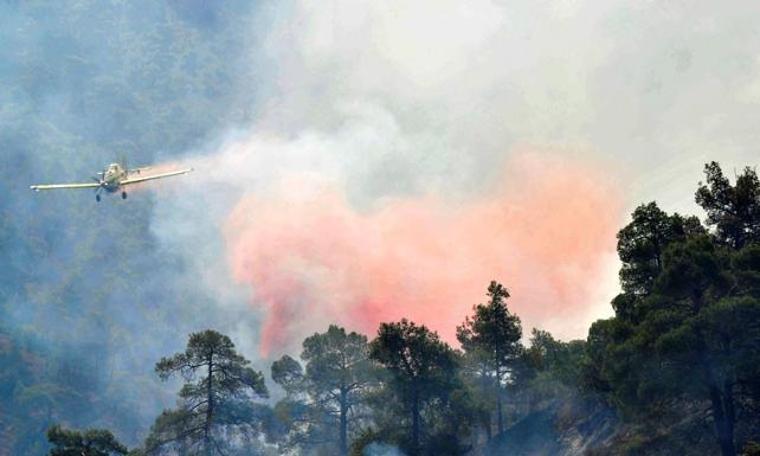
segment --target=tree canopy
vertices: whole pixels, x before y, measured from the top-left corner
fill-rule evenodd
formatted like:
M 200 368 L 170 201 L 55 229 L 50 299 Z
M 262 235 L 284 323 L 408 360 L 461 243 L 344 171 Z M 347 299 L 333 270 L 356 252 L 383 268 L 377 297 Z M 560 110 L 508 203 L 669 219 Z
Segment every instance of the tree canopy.
M 370 344 L 370 357 L 388 370 L 391 377 L 391 388 L 398 396 L 409 414 L 410 449 L 412 454 L 418 454 L 421 447 L 422 409 L 429 402 L 436 399 L 446 399 L 447 395 L 458 386 L 456 376 L 452 375 L 456 370 L 458 361 L 455 352 L 439 338 L 438 334 L 421 325 L 403 319 L 399 322 L 381 324 L 377 336 Z
M 91 429 L 81 432 L 73 430 L 67 430 L 56 424 L 48 430 L 47 435 L 48 440 L 53 446 L 49 453 L 50 456 L 101 456 L 126 455 L 128 452 L 127 448 L 119 442 L 110 431 L 101 429 Z
M 162 358 L 156 365 L 156 371 L 161 379 L 165 380 L 178 374 L 186 381 L 179 394 L 179 408 L 172 410 L 164 411 L 153 426 L 145 447 L 149 453 L 159 452 L 167 446 L 186 453 L 202 451 L 202 455 L 225 454 L 223 450 L 232 431 L 251 425 L 255 414 L 251 399 L 268 397 L 268 393 L 262 374 L 249 367 L 250 362 L 236 352 L 234 345 L 228 337 L 213 330 L 191 334 L 185 351 L 168 358 Z
M 503 386 L 513 378 L 515 374 L 514 367 L 523 351 L 521 342 L 522 330 L 520 319 L 509 311 L 506 302 L 510 295 L 508 291 L 502 284 L 492 281 L 488 288 L 487 295 L 490 299 L 487 304 L 479 304 L 473 307 L 473 317 L 467 316 L 464 323 L 457 328 L 457 337 L 471 363 L 482 366 L 478 374 L 484 377 L 483 387 L 493 386 L 494 395 L 497 406 L 497 424 L 499 433 L 504 431 L 504 422 L 502 406 L 502 394 Z
M 286 398 L 278 404 L 278 408 L 286 415 L 291 427 L 291 437 L 298 446 L 321 444 L 330 446 L 337 454 L 347 455 L 351 435 L 357 428 L 366 412 L 366 399 L 370 390 L 378 381 L 374 366 L 368 357 L 369 353 L 367 337 L 331 324 L 325 332 L 312 335 L 304 340 L 301 358 L 305 363 L 305 370 L 299 362 L 286 354 L 272 364 L 272 379 L 286 390 Z
M 705 183 L 701 182 L 695 196 L 695 200 L 707 213 L 707 224 L 715 227 L 715 234 L 718 241 L 728 245 L 735 249 L 741 249 L 747 244 L 760 241 L 760 181 L 754 168 L 747 167 L 737 176 L 734 184 L 725 176 L 719 164 L 714 161 L 704 165 Z
M 622 265 L 620 272 L 620 280 L 623 291 L 634 295 L 645 295 L 650 293 L 655 279 L 662 269 L 663 254 L 668 245 L 673 242 L 682 241 L 690 236 L 706 233 L 696 217 L 683 217 L 678 214 L 669 215 L 660 209 L 654 201 L 636 208 L 632 215 L 632 221 L 617 234 L 618 244 L 617 249 Z
M 638 208 L 631 223 L 620 232 L 618 248 L 623 266 L 620 277 L 625 292 L 613 301 L 617 317 L 595 323 L 588 334 L 589 355 L 596 367 L 588 370 L 587 383 L 608 393 L 618 405 L 643 413 L 666 409 L 675 410 L 706 403 L 720 450 L 725 455 L 736 455 L 737 418 L 754 414 L 759 396 L 754 388 L 760 356 L 760 308 L 758 297 L 758 254 L 757 237 L 760 214 L 756 209 L 760 201 L 760 184 L 754 171 L 747 167 L 732 185 L 716 162 L 706 164 L 707 185 L 699 185 L 695 199 L 708 213 L 707 224 L 716 227 L 712 233 L 677 215 L 669 216 L 652 204 Z M 741 420 L 750 426 L 752 421 Z
M 760 243 L 757 238 L 758 215 L 755 210 L 760 184 L 749 167 L 732 184 L 715 162 L 706 166 L 707 184 L 699 187 L 696 200 L 708 211 L 707 228 L 696 218 L 666 213 L 654 202 L 639 206 L 618 235 L 621 292 L 611 301 L 615 316 L 593 323 L 585 340 L 561 341 L 546 331 L 534 327 L 524 347 L 521 321 L 506 305 L 511 293 L 498 281 L 488 284 L 488 302 L 475 305 L 455 332 L 462 351 L 452 347 L 425 326 L 405 319 L 381 323 L 373 340 L 335 325 L 305 338 L 298 359 L 286 354 L 271 363 L 271 377 L 284 393 L 273 407 L 257 401 L 269 395 L 262 375 L 237 351 L 230 338 L 212 329 L 191 334 L 185 351 L 161 359 L 154 368 L 162 380 L 184 380 L 176 407 L 159 415 L 142 447 L 130 454 L 268 454 L 295 453 L 356 455 L 398 449 L 410 455 L 462 455 L 475 450 L 495 453 L 555 453 L 570 441 L 601 454 L 755 454 L 760 433 Z M 91 402 L 78 400 L 83 394 L 48 381 L 26 386 L 24 381 L 35 376 L 32 362 L 23 371 L 3 373 L 5 394 L 12 380 L 14 400 L 53 423 L 58 402 L 85 409 Z M 107 430 L 74 431 L 55 426 L 49 429 L 50 455 L 126 455 L 127 449 Z M 29 353 L 7 342 L 0 331 L 0 360 L 34 359 Z M 62 364 L 59 371 L 62 378 L 87 379 L 76 364 Z M 492 417 L 495 413 L 498 424 L 493 435 Z

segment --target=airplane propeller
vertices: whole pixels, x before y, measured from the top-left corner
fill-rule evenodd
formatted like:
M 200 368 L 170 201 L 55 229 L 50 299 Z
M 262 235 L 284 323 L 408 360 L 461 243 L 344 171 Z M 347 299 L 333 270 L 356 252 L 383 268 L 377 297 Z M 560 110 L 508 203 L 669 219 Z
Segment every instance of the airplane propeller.
M 70 189 L 82 189 L 89 188 L 94 189 L 97 201 L 100 201 L 101 192 L 115 192 L 121 189 L 121 195 L 123 199 L 127 199 L 127 192 L 123 187 L 127 187 L 128 185 L 186 174 L 193 171 L 193 168 L 179 169 L 168 172 L 158 172 L 151 175 L 136 177 L 130 177 L 127 163 L 125 159 L 122 159 L 123 168 L 117 164 L 111 164 L 102 172 L 100 172 L 90 178 L 95 184 L 83 182 L 60 184 L 32 185 L 30 188 L 36 191 L 47 190 Z M 141 168 L 136 168 L 134 174 L 140 174 Z

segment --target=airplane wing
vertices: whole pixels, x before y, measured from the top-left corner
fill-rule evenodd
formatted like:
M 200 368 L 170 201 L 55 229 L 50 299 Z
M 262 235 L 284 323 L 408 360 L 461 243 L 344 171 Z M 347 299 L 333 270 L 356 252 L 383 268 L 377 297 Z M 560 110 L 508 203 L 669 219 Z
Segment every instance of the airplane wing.
M 29 188 L 38 192 L 44 190 L 69 189 L 77 189 L 94 188 L 98 188 L 101 184 L 93 182 L 94 183 L 78 183 L 66 184 L 44 185 L 33 185 Z
M 129 174 L 141 174 L 141 173 L 150 169 L 152 168 L 149 166 L 145 166 L 143 167 L 139 167 L 133 168 L 128 170 Z
M 180 175 L 189 173 L 193 171 L 192 167 L 186 169 L 180 170 L 158 174 L 138 177 L 134 178 L 128 178 L 120 182 L 120 185 L 123 186 L 151 180 L 160 179 Z

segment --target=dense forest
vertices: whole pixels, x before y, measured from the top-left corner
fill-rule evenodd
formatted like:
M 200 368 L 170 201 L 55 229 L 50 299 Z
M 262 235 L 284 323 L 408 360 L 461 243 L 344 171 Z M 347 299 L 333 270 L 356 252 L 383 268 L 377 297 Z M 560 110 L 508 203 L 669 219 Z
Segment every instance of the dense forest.
M 57 425 L 47 430 L 52 455 L 193 455 L 274 454 L 357 455 L 573 454 L 760 455 L 760 207 L 760 182 L 754 169 L 745 168 L 732 184 L 715 161 L 705 166 L 705 180 L 696 190 L 696 202 L 707 212 L 706 226 L 696 217 L 665 213 L 654 202 L 639 206 L 618 234 L 621 293 L 611 302 L 616 316 L 593 323 L 586 340 L 564 342 L 537 328 L 524 335 L 519 316 L 509 310 L 509 289 L 496 281 L 487 286 L 485 303 L 475 305 L 457 328 L 458 347 L 452 347 L 424 325 L 406 320 L 382 323 L 371 338 L 334 325 L 303 340 L 301 353 L 283 356 L 271 364 L 269 372 L 256 371 L 236 350 L 230 338 L 212 329 L 190 334 L 185 351 L 157 360 L 154 373 L 163 380 L 181 379 L 176 406 L 159 414 L 143 444 L 130 451 L 106 429 L 73 430 Z M 272 382 L 284 392 L 276 402 L 266 402 Z
M 688 16 L 691 4 L 660 14 L 654 9 L 604 11 L 602 1 L 579 12 L 585 17 L 604 16 L 601 23 L 578 21 L 584 40 L 568 32 L 566 23 L 534 21 L 529 8 L 509 24 L 527 23 L 511 41 L 538 60 L 504 68 L 476 67 L 486 88 L 464 78 L 424 94 L 425 79 L 438 77 L 435 64 L 412 71 L 412 91 L 404 78 L 387 80 L 370 70 L 394 64 L 394 58 L 368 62 L 358 54 L 309 54 L 298 36 L 273 52 L 270 41 L 286 37 L 274 23 L 293 33 L 314 26 L 302 15 L 291 29 L 289 14 L 298 2 L 174 0 L 0 1 L 0 450 L 0 455 L 215 454 L 416 455 L 427 454 L 657 454 L 661 455 L 760 454 L 760 252 L 760 192 L 754 168 L 728 179 L 717 164 L 709 164 L 695 200 L 706 212 L 695 217 L 665 213 L 655 202 L 638 207 L 619 235 L 621 293 L 612 301 L 615 317 L 594 323 L 585 340 L 563 341 L 543 330 L 522 326 L 508 276 L 483 283 L 483 302 L 461 317 L 457 341 L 445 341 L 419 321 L 387 321 L 371 332 L 327 325 L 279 360 L 244 359 L 257 352 L 262 315 L 227 279 L 206 287 L 196 272 L 224 262 L 217 216 L 167 220 L 184 209 L 205 215 L 230 209 L 200 194 L 214 192 L 239 197 L 239 189 L 213 184 L 193 193 L 200 201 L 171 201 L 167 194 L 145 192 L 123 204 L 95 204 L 93 194 L 32 195 L 29 184 L 86 178 L 120 156 L 137 166 L 205 155 L 232 132 L 252 129 L 288 76 L 272 59 L 315 59 L 295 68 L 315 72 L 298 94 L 322 92 L 321 103 L 343 92 L 348 77 L 370 77 L 371 98 L 388 96 L 392 114 L 379 120 L 430 145 L 420 151 L 394 137 L 396 160 L 382 147 L 378 162 L 356 160 L 365 172 L 352 174 L 374 198 L 418 191 L 416 173 L 434 170 L 446 184 L 487 190 L 505 150 L 520 142 L 584 144 L 625 154 L 641 149 L 647 175 L 659 175 L 657 168 L 696 173 L 693 156 L 718 157 L 726 167 L 755 160 L 757 88 L 736 94 L 752 77 L 757 35 L 752 7 L 706 12 L 710 25 Z M 286 137 L 319 134 L 346 120 L 322 119 L 323 104 L 316 103 L 303 113 L 305 129 L 283 128 Z M 494 63 L 515 58 L 499 47 L 483 51 L 454 43 L 453 49 Z M 582 60 L 585 40 L 615 47 L 603 63 Z M 656 176 L 644 184 L 666 208 L 674 202 Z M 351 60 L 376 64 L 365 71 L 327 65 Z M 194 230 L 186 245 L 174 238 L 191 224 Z M 462 95 L 450 104 L 433 103 L 451 92 Z M 435 113 L 462 110 L 462 117 L 440 119 Z M 414 152 L 425 158 L 419 163 L 403 155 Z M 439 143 L 440 129 L 456 131 Z M 598 84 L 586 89 L 576 75 Z

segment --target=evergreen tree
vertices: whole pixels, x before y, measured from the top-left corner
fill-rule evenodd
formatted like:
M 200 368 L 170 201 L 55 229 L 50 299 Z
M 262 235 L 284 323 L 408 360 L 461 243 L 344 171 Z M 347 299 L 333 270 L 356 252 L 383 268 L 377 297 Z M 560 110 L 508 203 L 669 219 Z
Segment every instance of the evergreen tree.
M 598 390 L 608 392 L 613 402 L 636 413 L 639 418 L 667 413 L 674 415 L 691 404 L 707 403 L 720 450 L 725 455 L 736 455 L 736 424 L 739 416 L 751 416 L 753 404 L 757 402 L 756 378 L 760 372 L 760 324 L 760 246 L 746 244 L 739 252 L 732 248 L 738 243 L 722 238 L 716 245 L 713 236 L 694 234 L 681 241 L 671 241 L 662 253 L 660 270 L 654 278 L 650 293 L 646 296 L 632 296 L 636 311 L 621 313 L 615 318 L 595 323 L 590 330 L 587 351 L 590 367 L 586 379 Z
M 232 440 L 231 431 L 253 425 L 257 412 L 253 405 L 252 399 L 267 397 L 267 391 L 262 374 L 249 367 L 250 362 L 236 352 L 233 344 L 228 337 L 212 330 L 191 334 L 186 350 L 171 357 L 161 359 L 156 365 L 156 371 L 163 381 L 178 374 L 187 381 L 180 391 L 179 408 L 172 410 L 164 411 L 156 421 L 146 442 L 147 453 L 156 453 L 166 448 L 172 451 L 179 451 L 183 454 L 224 454 L 225 440 Z
M 272 364 L 272 378 L 286 390 L 287 397 L 277 405 L 293 424 L 293 433 L 299 443 L 334 443 L 338 453 L 344 455 L 348 454 L 349 434 L 365 411 L 366 394 L 377 381 L 372 363 L 368 357 L 368 345 L 366 336 L 354 332 L 348 333 L 344 329 L 331 324 L 326 333 L 318 333 L 304 339 L 301 357 L 305 363 L 305 371 L 295 359 L 286 355 Z
M 728 253 L 711 243 L 707 236 L 681 244 L 675 244 L 668 252 L 664 269 L 656 284 L 657 297 L 651 300 L 647 318 L 634 333 L 644 338 L 651 335 L 656 353 L 662 361 L 662 370 L 669 380 L 664 390 L 668 393 L 684 394 L 698 399 L 709 400 L 719 444 L 724 455 L 735 455 L 734 431 L 736 416 L 736 387 L 738 378 L 742 375 L 741 365 L 751 366 L 760 362 L 760 347 L 756 346 L 760 331 L 756 322 L 760 321 L 760 301 L 747 296 L 733 295 L 735 283 L 731 273 Z
M 339 452 L 342 456 L 348 453 L 349 420 L 359 412 L 366 392 L 374 382 L 372 365 L 368 357 L 369 350 L 366 336 L 354 332 L 348 333 L 342 328 L 331 325 L 325 333 L 313 335 L 304 340 L 301 358 L 306 362 L 306 376 L 309 392 L 318 405 L 331 415 L 338 417 Z
M 547 331 L 533 328 L 531 335 L 530 347 L 525 354 L 530 366 L 537 371 L 549 373 L 553 379 L 569 386 L 576 386 L 580 380 L 580 371 L 583 361 L 586 345 L 585 341 L 574 340 L 567 343 L 556 339 Z
M 695 195 L 695 200 L 707 213 L 707 224 L 715 226 L 717 240 L 737 250 L 742 248 L 747 244 L 760 241 L 760 181 L 755 170 L 749 167 L 745 168 L 742 174 L 738 175 L 734 185 L 725 177 L 719 164 L 714 161 L 705 165 L 706 184 L 701 183 Z
M 519 317 L 509 312 L 506 302 L 510 295 L 507 289 L 499 283 L 492 281 L 489 286 L 487 295 L 491 298 L 487 304 L 479 304 L 473 307 L 474 316 L 466 318 L 464 323 L 457 328 L 457 337 L 461 344 L 466 356 L 470 361 L 480 365 L 484 388 L 493 386 L 494 396 L 494 401 L 497 405 L 497 418 L 498 432 L 504 432 L 504 424 L 502 398 L 503 387 L 510 381 L 522 350 L 521 338 L 522 330 Z
M 303 369 L 300 363 L 288 355 L 284 355 L 278 360 L 274 361 L 271 367 L 271 374 L 273 381 L 282 387 L 285 391 L 288 398 L 295 397 L 304 392 L 304 374 Z
M 457 376 L 457 354 L 434 333 L 424 326 L 419 326 L 403 318 L 400 322 L 386 323 L 381 324 L 376 338 L 370 344 L 370 358 L 378 362 L 389 371 L 390 379 L 388 386 L 401 402 L 400 406 L 405 410 L 411 423 L 409 431 L 409 453 L 416 456 L 422 451 L 421 442 L 423 426 L 423 409 L 433 401 L 443 404 L 450 402 L 451 396 L 460 386 Z
M 126 447 L 119 442 L 110 431 L 99 429 L 89 429 L 82 432 L 63 429 L 60 425 L 55 425 L 48 430 L 47 435 L 47 439 L 53 446 L 49 453 L 50 456 L 101 456 L 126 455 L 128 451 Z
M 646 422 L 646 416 L 675 416 L 696 404 L 707 403 L 720 450 L 725 455 L 735 455 L 737 446 L 737 422 L 743 417 L 743 424 L 757 427 L 758 423 L 752 424 L 760 391 L 757 380 L 760 375 L 760 287 L 760 211 L 760 185 L 755 171 L 747 167 L 732 186 L 716 162 L 705 165 L 706 184 L 700 183 L 695 200 L 708 212 L 707 224 L 715 226 L 714 235 L 708 234 L 692 217 L 668 216 L 653 203 L 637 208 L 631 223 L 620 231 L 618 249 L 623 266 L 620 275 L 624 292 L 612 301 L 617 317 L 595 323 L 589 331 L 584 368 L 586 385 L 605 394 L 609 400 Z
M 669 215 L 660 209 L 654 201 L 636 208 L 632 215 L 632 221 L 617 234 L 618 241 L 617 249 L 622 265 L 620 276 L 621 285 L 625 294 L 636 296 L 646 295 L 650 293 L 655 279 L 662 270 L 662 256 L 669 243 L 685 240 L 689 236 L 704 234 L 705 231 L 696 217 L 683 217 L 678 214 Z M 622 309 L 623 305 L 617 304 Z

